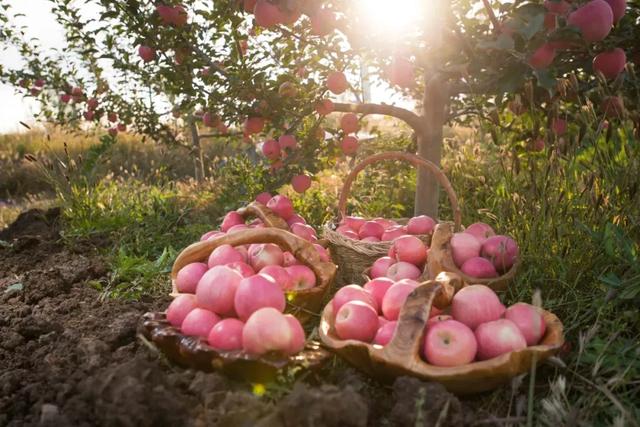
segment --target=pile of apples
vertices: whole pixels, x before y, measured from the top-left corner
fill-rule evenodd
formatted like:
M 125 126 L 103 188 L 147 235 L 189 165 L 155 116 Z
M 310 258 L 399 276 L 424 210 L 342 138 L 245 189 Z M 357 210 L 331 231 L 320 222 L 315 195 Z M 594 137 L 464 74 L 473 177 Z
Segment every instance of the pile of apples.
M 295 212 L 292 201 L 288 197 L 280 195 L 273 196 L 267 192 L 263 192 L 256 197 L 256 201 L 264 205 L 277 215 L 287 222 L 292 233 L 312 243 L 320 255 L 323 261 L 329 261 L 329 254 L 323 247 L 315 243 L 318 239 L 317 234 L 314 228 L 307 224 L 305 219 Z M 246 223 L 245 218 L 236 211 L 231 211 L 226 214 L 222 222 L 219 230 L 212 230 L 202 235 L 200 239 L 202 241 L 212 239 L 241 230 L 256 228 L 264 228 L 265 225 L 262 220 L 258 218 Z
M 386 277 L 394 281 L 406 279 L 417 280 L 422 274 L 428 255 L 429 248 L 418 237 L 411 235 L 403 235 L 394 239 L 387 255 L 376 260 L 369 270 L 368 275 L 373 279 Z
M 464 365 L 477 360 L 487 360 L 509 352 L 516 351 L 538 344 L 544 335 L 546 328 L 544 319 L 539 309 L 526 303 L 517 303 L 506 309 L 493 290 L 483 285 L 471 285 L 461 289 L 453 298 L 449 314 L 443 314 L 437 307 L 432 307 L 425 329 L 421 356 L 432 365 L 446 367 Z M 343 340 L 351 339 L 382 346 L 387 345 L 392 339 L 395 332 L 400 311 L 410 293 L 421 284 L 413 280 L 405 279 L 396 282 L 387 278 L 377 278 L 370 281 L 362 287 L 355 285 L 345 286 L 338 291 L 331 302 L 334 315 L 334 328 L 338 337 Z
M 340 234 L 352 239 L 367 242 L 391 241 L 398 237 L 406 235 L 424 235 L 432 233 L 436 223 L 431 217 L 424 215 L 411 218 L 406 225 L 401 225 L 392 220 L 381 218 L 377 218 L 370 220 L 355 216 L 347 216 L 340 221 L 336 230 Z
M 450 241 L 451 252 L 454 263 L 464 274 L 476 278 L 494 278 L 509 271 L 516 261 L 519 254 L 518 244 L 510 237 L 503 235 L 496 235 L 493 229 L 488 224 L 477 222 L 469 226 L 462 232 L 454 233 Z
M 317 279 L 313 271 L 307 266 L 300 263 L 288 252 L 283 251 L 278 245 L 266 243 L 237 246 L 222 245 L 213 250 L 206 262 L 189 263 L 179 270 L 175 280 L 180 295 L 176 297 L 167 309 L 167 320 L 186 335 L 204 338 L 214 348 L 221 351 L 242 350 L 250 354 L 258 356 L 271 351 L 278 351 L 288 355 L 298 353 L 304 346 L 305 336 L 299 321 L 293 316 L 283 314 L 286 304 L 285 292 L 309 289 L 316 286 Z

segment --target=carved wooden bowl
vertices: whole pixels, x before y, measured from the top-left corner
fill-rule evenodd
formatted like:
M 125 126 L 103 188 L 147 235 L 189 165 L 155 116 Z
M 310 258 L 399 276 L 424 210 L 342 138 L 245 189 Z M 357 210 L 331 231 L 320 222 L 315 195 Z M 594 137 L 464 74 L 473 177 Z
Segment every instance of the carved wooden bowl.
M 425 327 L 432 304 L 438 308 L 443 309 L 449 305 L 454 294 L 463 284 L 459 277 L 448 273 L 442 273 L 434 280 L 425 282 L 410 294 L 400 313 L 397 329 L 390 343 L 383 347 L 354 340 L 341 340 L 336 334 L 333 325 L 334 318 L 331 304 L 327 304 L 323 312 L 319 331 L 321 340 L 326 347 L 366 373 L 381 380 L 389 380 L 399 376 L 407 375 L 430 381 L 436 381 L 442 384 L 450 391 L 460 395 L 471 394 L 489 390 L 508 382 L 511 378 L 530 370 L 533 365 L 543 361 L 557 352 L 564 343 L 562 322 L 553 314 L 544 310 L 543 315 L 547 328 L 544 336 L 539 344 L 519 351 L 507 353 L 495 358 L 455 367 L 438 367 L 429 364 L 420 357 Z
M 460 276 L 465 283 L 470 284 L 483 284 L 497 291 L 505 290 L 514 278 L 518 269 L 520 262 L 519 258 L 509 271 L 502 275 L 494 278 L 474 278 L 463 273 L 454 263 L 451 251 L 450 242 L 452 236 L 454 232 L 454 225 L 449 222 L 443 222 L 436 225 L 432 239 L 431 246 L 429 250 L 427 265 L 430 278 L 436 277 L 440 272 L 451 272 Z
M 171 274 L 172 282 L 172 297 L 179 295 L 175 281 L 178 271 L 187 264 L 197 262 L 207 262 L 208 257 L 214 249 L 222 245 L 227 244 L 234 246 L 257 243 L 272 243 L 292 253 L 295 258 L 310 268 L 316 274 L 317 282 L 314 288 L 287 293 L 287 312 L 297 317 L 303 324 L 310 319 L 319 314 L 324 299 L 332 285 L 337 268 L 335 264 L 322 261 L 313 245 L 305 240 L 287 231 L 276 228 L 259 228 L 242 230 L 212 239 L 195 243 L 187 247 L 179 254 L 174 263 Z

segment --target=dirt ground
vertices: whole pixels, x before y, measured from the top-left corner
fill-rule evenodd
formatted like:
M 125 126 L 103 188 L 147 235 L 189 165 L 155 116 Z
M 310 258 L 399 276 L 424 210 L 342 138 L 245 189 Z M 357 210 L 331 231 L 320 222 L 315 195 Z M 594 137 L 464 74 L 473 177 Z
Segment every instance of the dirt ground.
M 58 210 L 41 211 L 33 210 L 22 214 L 15 223 L 0 233 L 0 383 L 0 426 L 205 426 L 370 426 L 431 426 L 492 425 L 491 417 L 485 413 L 472 411 L 469 404 L 446 392 L 440 385 L 402 377 L 388 385 L 379 384 L 334 360 L 318 373 L 306 376 L 293 385 L 293 389 L 258 397 L 251 393 L 250 385 L 230 380 L 219 374 L 198 372 L 173 366 L 160 354 L 142 340 L 138 332 L 141 314 L 168 305 L 168 299 L 131 302 L 116 300 L 101 301 L 99 292 L 86 283 L 105 276 L 108 271 L 96 248 L 106 242 L 82 242 L 70 247 L 59 242 Z

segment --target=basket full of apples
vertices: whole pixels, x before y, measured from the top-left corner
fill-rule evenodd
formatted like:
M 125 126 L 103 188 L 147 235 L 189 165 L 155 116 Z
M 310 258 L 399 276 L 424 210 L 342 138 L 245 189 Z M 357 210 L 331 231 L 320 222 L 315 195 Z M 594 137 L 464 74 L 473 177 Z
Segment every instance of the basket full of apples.
M 269 372 L 300 360 L 300 354 L 305 348 L 305 338 L 302 324 L 318 313 L 334 279 L 336 266 L 313 244 L 289 232 L 276 228 L 241 229 L 240 230 L 192 244 L 179 253 L 172 270 L 172 301 L 165 313 L 151 313 L 146 315 L 144 325 L 148 335 L 169 357 L 181 364 L 202 369 L 223 369 L 238 373 L 245 371 L 249 373 Z M 311 349 L 313 358 L 318 358 L 321 352 L 317 347 Z
M 371 164 L 387 160 L 401 160 L 430 172 L 446 192 L 452 207 L 456 229 L 460 229 L 461 217 L 456 194 L 447 178 L 436 165 L 416 155 L 400 152 L 387 152 L 368 157 L 354 167 L 345 180 L 339 199 L 337 220 L 325 225 L 323 231 L 323 236 L 328 242 L 331 253 L 339 267 L 336 281 L 338 285 L 363 282 L 363 272 L 370 267 L 378 259 L 387 255 L 396 239 L 406 235 L 418 237 L 428 248 L 430 244 L 436 221 L 425 215 L 394 220 L 383 218 L 368 219 L 346 215 L 346 206 L 351 187 L 357 176 L 364 168 Z
M 484 285 L 467 285 L 454 273 L 442 272 L 435 279 L 418 284 L 409 279 L 388 283 L 375 278 L 362 288 L 356 285 L 341 288 L 323 310 L 319 332 L 321 340 L 326 347 L 369 375 L 384 380 L 406 375 L 439 382 L 452 392 L 462 395 L 487 391 L 505 383 L 556 353 L 564 343 L 563 326 L 559 319 L 552 313 L 525 303 L 518 303 L 506 308 L 492 289 Z
M 484 284 L 495 290 L 504 290 L 514 277 L 520 264 L 519 249 L 517 243 L 511 237 L 503 235 L 497 235 L 489 225 L 481 222 L 474 223 L 461 232 L 454 232 L 454 224 L 444 222 L 437 225 L 434 232 L 428 258 L 428 269 L 430 277 L 434 277 L 442 271 L 452 272 L 458 275 L 467 283 Z

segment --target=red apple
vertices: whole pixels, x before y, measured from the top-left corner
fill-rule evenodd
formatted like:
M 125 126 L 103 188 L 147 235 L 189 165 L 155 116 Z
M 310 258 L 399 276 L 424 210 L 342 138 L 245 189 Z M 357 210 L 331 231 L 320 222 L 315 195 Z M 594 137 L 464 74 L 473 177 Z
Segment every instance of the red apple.
M 341 225 L 343 224 L 345 225 L 354 231 L 357 232 L 359 231 L 361 227 L 366 221 L 365 219 L 360 217 L 354 216 L 347 216 L 341 221 Z
M 379 327 L 373 340 L 373 344 L 384 346 L 388 344 L 392 339 L 394 334 L 397 327 L 397 321 L 389 321 L 383 325 Z
M 300 265 L 295 265 L 289 266 L 285 268 L 291 277 L 292 283 L 290 290 L 296 291 L 313 288 L 316 284 L 316 277 L 314 273 L 308 266 L 299 264 Z
M 294 224 L 306 224 L 306 221 L 301 215 L 297 214 L 293 214 L 287 221 L 287 223 L 289 226 L 290 227 Z
M 243 0 L 243 7 L 246 13 L 253 13 L 257 0 Z
M 272 307 L 281 312 L 284 311 L 286 305 L 285 296 L 283 291 L 272 277 L 258 274 L 241 280 L 236 291 L 234 301 L 235 310 L 238 316 L 242 320 L 246 320 L 252 313 L 261 308 L 266 307 Z
M 405 235 L 406 234 L 406 230 L 403 226 L 399 225 L 395 226 L 392 226 L 386 229 L 384 233 L 382 235 L 380 239 L 382 241 L 392 241 L 397 238 Z
M 333 297 L 332 302 L 333 314 L 337 313 L 344 304 L 351 301 L 360 301 L 369 305 L 377 312 L 380 308 L 372 294 L 368 292 L 363 288 L 355 284 L 351 284 L 340 288 Z
M 143 45 L 140 45 L 138 49 L 138 53 L 144 62 L 150 62 L 154 60 L 156 56 L 156 54 L 155 50 L 151 47 Z
M 245 224 L 245 220 L 239 213 L 235 211 L 231 211 L 226 214 L 222 222 L 220 227 L 222 232 L 226 232 L 233 226 L 240 224 Z
M 282 22 L 283 17 L 280 11 L 276 5 L 266 0 L 258 0 L 254 8 L 254 14 L 257 25 L 266 28 L 270 28 L 275 26 Z
M 333 112 L 335 108 L 334 104 L 331 100 L 327 99 L 322 99 L 316 103 L 316 112 L 320 115 L 325 116 Z
M 594 70 L 603 74 L 608 79 L 615 79 L 624 70 L 626 63 L 626 55 L 624 50 L 620 48 L 616 48 L 611 50 L 599 53 L 593 60 L 593 66 Z
M 286 290 L 291 289 L 293 285 L 292 278 L 289 274 L 285 268 L 279 265 L 269 265 L 260 270 L 259 274 L 264 275 L 270 276 L 282 289 Z
M 331 260 L 330 255 L 327 249 L 320 245 L 321 244 L 314 243 L 313 245 L 320 257 L 321 261 L 326 262 L 330 262 Z
M 267 204 L 267 207 L 286 221 L 294 214 L 294 210 L 293 205 L 290 199 L 285 196 L 277 195 L 271 198 Z
M 230 316 L 234 314 L 234 300 L 237 289 L 243 278 L 240 273 L 226 266 L 215 266 L 205 273 L 198 283 L 196 291 L 196 295 L 198 306 L 212 311 L 224 316 Z
M 349 301 L 340 307 L 336 314 L 334 327 L 339 338 L 343 340 L 352 339 L 367 342 L 371 342 L 376 335 L 378 328 L 378 316 L 375 309 L 365 302 L 359 301 Z
M 358 119 L 357 115 L 353 113 L 346 113 L 341 117 L 340 124 L 342 130 L 347 134 L 353 133 L 357 132 L 359 128 Z
M 257 271 L 259 271 L 267 265 L 283 265 L 284 258 L 282 250 L 276 244 L 269 243 L 265 244 L 255 244 L 250 246 L 249 253 L 249 264 Z
M 252 313 L 246 322 L 243 330 L 242 339 L 243 348 L 247 353 L 258 356 L 273 351 L 285 352 L 290 349 L 293 336 L 292 330 L 290 324 L 281 312 L 271 307 L 264 307 Z
M 408 281 L 400 281 L 391 286 L 386 292 L 383 298 L 382 305 L 382 312 L 387 319 L 392 320 L 397 320 L 399 316 L 401 309 L 405 302 L 408 296 L 419 284 L 416 282 L 410 280 Z
M 491 260 L 496 269 L 496 270 L 504 272 L 509 270 L 518 258 L 519 252 L 518 245 L 514 240 L 507 236 L 498 235 L 489 238 L 482 244 L 482 256 Z
M 394 281 L 388 278 L 384 277 L 379 277 L 371 280 L 364 284 L 363 288 L 367 291 L 372 295 L 376 302 L 376 307 L 382 307 L 383 298 L 389 288 L 394 285 Z
M 199 281 L 208 269 L 207 264 L 197 262 L 188 264 L 181 268 L 178 272 L 175 279 L 177 288 L 179 292 L 188 293 L 195 293 L 197 285 Z
M 377 222 L 371 221 L 366 221 L 360 228 L 358 231 L 358 235 L 361 239 L 367 237 L 373 236 L 374 237 L 381 238 L 381 237 L 385 230 L 383 226 Z
M 556 50 L 553 44 L 546 43 L 536 49 L 529 59 L 529 65 L 533 68 L 537 70 L 544 69 L 548 68 L 553 62 L 555 58 L 556 54 Z
M 263 192 L 257 195 L 255 200 L 260 203 L 266 206 L 269 201 L 273 196 L 269 193 L 267 192 Z
M 370 270 L 370 274 L 373 279 L 381 277 L 385 277 L 389 267 L 395 263 L 395 260 L 390 257 L 381 257 L 375 261 Z
M 559 136 L 560 136 L 566 133 L 568 125 L 567 121 L 563 119 L 559 118 L 553 118 L 551 126 L 553 133 Z
M 166 317 L 170 324 L 176 327 L 180 327 L 184 319 L 191 311 L 197 307 L 197 303 L 195 295 L 189 294 L 181 294 L 174 299 L 169 306 L 166 312 Z
M 532 346 L 538 344 L 544 335 L 546 328 L 546 324 L 542 315 L 539 309 L 529 304 L 523 303 L 516 303 L 508 308 L 505 312 L 504 318 L 512 321 L 518 328 L 524 337 L 528 346 Z
M 567 22 L 571 26 L 579 28 L 585 41 L 590 42 L 595 42 L 600 41 L 607 37 L 613 25 L 614 17 L 611 6 L 604 0 L 591 0 L 570 14 Z
M 506 319 L 496 320 L 480 324 L 475 331 L 475 334 L 478 346 L 478 353 L 477 355 L 479 360 L 487 360 L 509 352 L 522 350 L 527 347 L 526 339 L 513 321 Z
M 451 306 L 451 314 L 454 319 L 463 323 L 472 329 L 474 329 L 482 323 L 493 321 L 498 319 L 503 315 L 505 308 L 494 291 L 490 288 L 484 285 L 477 284 L 464 287 L 454 295 Z
M 94 119 L 95 115 L 94 111 L 87 111 L 83 113 L 84 118 L 88 121 L 92 121 Z
M 310 16 L 311 24 L 311 34 L 319 36 L 325 36 L 329 34 L 334 30 L 335 26 L 335 15 L 330 9 L 320 8 L 314 13 Z
M 195 308 L 185 317 L 180 328 L 182 333 L 186 335 L 204 338 L 208 337 L 210 332 L 215 325 L 221 320 L 219 316 L 208 310 L 201 308 Z
M 71 100 L 71 95 L 69 94 L 63 94 L 61 95 L 60 96 L 60 100 L 61 102 L 66 104 L 70 102 Z
M 265 157 L 270 160 L 278 160 L 281 156 L 281 149 L 279 143 L 273 139 L 269 139 L 262 144 L 262 152 Z
M 627 0 L 605 0 L 611 8 L 613 13 L 613 20 L 615 24 L 623 17 L 626 12 Z
M 336 71 L 330 73 L 327 77 L 326 84 L 327 88 L 334 94 L 340 94 L 344 92 L 348 89 L 349 85 L 344 73 Z
M 217 350 L 224 351 L 233 351 L 242 349 L 242 336 L 244 325 L 243 321 L 233 318 L 228 318 L 219 321 L 211 330 L 207 339 L 210 346 Z
M 419 267 L 423 266 L 427 259 L 427 247 L 420 239 L 412 235 L 405 235 L 394 239 L 392 246 L 397 260 L 407 262 Z
M 208 259 L 208 267 L 211 268 L 215 266 L 224 265 L 234 262 L 245 262 L 248 260 L 237 249 L 228 244 L 224 244 L 214 249 Z
M 256 273 L 252 267 L 245 262 L 239 261 L 235 261 L 237 262 L 233 262 L 226 264 L 226 266 L 235 271 L 239 273 L 244 278 L 252 276 L 256 274 Z
M 407 233 L 414 235 L 424 235 L 432 233 L 436 225 L 436 221 L 430 217 L 425 215 L 421 215 L 410 219 L 407 224 Z
M 359 144 L 358 142 L 358 138 L 354 136 L 345 136 L 342 140 L 341 145 L 341 149 L 345 155 L 353 155 L 357 152 Z
M 311 179 L 308 175 L 300 174 L 302 175 L 297 175 L 293 177 L 291 183 L 295 191 L 301 194 L 305 192 L 310 188 L 311 184 Z
M 410 279 L 414 280 L 419 278 L 421 276 L 422 272 L 418 267 L 413 264 L 401 261 L 394 264 L 389 267 L 385 276 L 395 281 L 398 281 L 404 279 Z
M 485 242 L 487 238 L 495 235 L 495 233 L 491 226 L 485 223 L 481 222 L 477 222 L 468 226 L 463 232 L 473 235 L 481 244 Z
M 305 335 L 304 330 L 298 319 L 292 315 L 286 314 L 284 316 L 288 323 L 290 328 L 291 335 L 291 339 L 288 347 L 283 351 L 289 355 L 293 355 L 298 353 L 304 349 L 305 343 Z
M 423 354 L 425 358 L 431 365 L 447 367 L 464 365 L 474 361 L 478 347 L 473 331 L 463 324 L 455 320 L 446 320 L 432 324 L 428 329 L 424 338 Z
M 472 277 L 477 278 L 493 278 L 499 276 L 492 262 L 485 258 L 479 257 L 469 258 L 461 267 L 460 270 L 465 274 Z
M 310 226 L 306 224 L 295 223 L 290 226 L 292 233 L 308 241 L 313 242 L 317 240 L 317 236 L 315 230 Z
M 246 133 L 250 135 L 259 133 L 263 130 L 265 123 L 265 119 L 261 117 L 248 117 L 244 123 L 244 129 Z
M 188 18 L 188 15 L 186 9 L 181 5 L 176 5 L 175 7 L 174 5 L 173 23 L 176 27 L 180 27 L 184 26 L 187 22 Z
M 481 249 L 482 245 L 473 235 L 462 232 L 454 233 L 450 241 L 451 254 L 455 265 L 460 268 L 468 259 L 480 256 Z
M 296 137 L 293 135 L 283 135 L 279 137 L 278 141 L 280 145 L 280 148 L 284 150 L 285 149 L 295 150 L 297 148 L 297 144 Z

